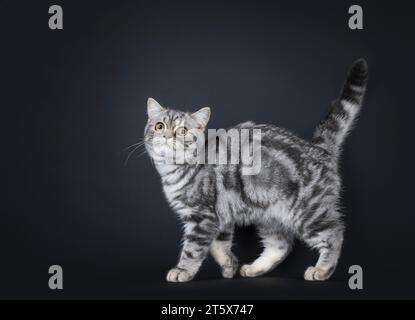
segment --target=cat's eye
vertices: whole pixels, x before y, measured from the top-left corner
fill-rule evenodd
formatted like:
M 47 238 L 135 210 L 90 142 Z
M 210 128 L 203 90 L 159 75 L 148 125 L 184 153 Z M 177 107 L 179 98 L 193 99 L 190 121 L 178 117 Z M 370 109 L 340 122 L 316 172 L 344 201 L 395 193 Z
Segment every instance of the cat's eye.
M 188 132 L 188 129 L 185 127 L 181 127 L 177 129 L 176 132 L 177 134 L 181 136 L 185 136 Z
M 160 132 L 163 130 L 164 130 L 165 126 L 164 123 L 160 122 L 157 122 L 155 126 L 155 131 Z

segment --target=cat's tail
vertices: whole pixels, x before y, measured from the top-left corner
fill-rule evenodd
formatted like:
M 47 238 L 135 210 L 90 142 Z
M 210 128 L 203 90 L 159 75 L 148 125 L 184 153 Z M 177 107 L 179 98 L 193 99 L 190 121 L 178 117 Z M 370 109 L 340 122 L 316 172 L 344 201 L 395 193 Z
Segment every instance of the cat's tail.
M 366 61 L 363 59 L 359 59 L 353 63 L 350 69 L 344 86 L 338 99 L 333 102 L 332 107 L 326 118 L 321 121 L 314 134 L 313 139 L 313 143 L 327 150 L 335 155 L 339 154 L 342 145 L 348 133 L 352 128 L 362 106 L 364 96 L 366 89 L 366 85 L 368 77 L 368 67 Z

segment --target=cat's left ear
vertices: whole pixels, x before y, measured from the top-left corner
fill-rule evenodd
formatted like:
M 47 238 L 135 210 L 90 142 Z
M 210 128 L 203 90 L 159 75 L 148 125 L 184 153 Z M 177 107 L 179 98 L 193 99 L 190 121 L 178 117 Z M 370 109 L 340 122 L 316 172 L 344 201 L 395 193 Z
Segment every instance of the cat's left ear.
M 204 129 L 207 125 L 208 122 L 211 114 L 211 111 L 209 107 L 205 107 L 191 114 L 191 116 L 198 124 L 201 129 Z

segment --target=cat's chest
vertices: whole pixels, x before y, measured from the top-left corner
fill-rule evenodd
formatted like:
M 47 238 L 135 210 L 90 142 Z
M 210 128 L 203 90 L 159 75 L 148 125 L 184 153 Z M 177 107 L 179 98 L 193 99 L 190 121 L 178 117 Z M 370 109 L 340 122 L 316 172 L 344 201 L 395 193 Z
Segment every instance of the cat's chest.
M 172 209 L 182 218 L 183 218 L 189 215 L 193 212 L 192 208 L 186 200 L 185 194 L 184 187 L 169 185 L 164 185 L 163 187 L 163 191 L 167 200 L 167 201 Z
M 192 167 L 184 165 L 180 166 L 175 166 L 159 168 L 159 173 L 160 175 L 164 193 L 165 193 L 168 200 L 170 201 L 177 197 L 188 189 L 198 181 L 197 176 L 200 171 L 200 167 Z
M 178 166 L 176 167 L 168 167 L 158 168 L 160 173 L 163 190 L 165 194 L 168 201 L 170 202 L 176 198 L 182 193 L 185 186 L 189 184 L 189 180 L 188 175 L 189 171 L 184 168 Z
M 183 211 L 182 208 L 187 207 L 186 200 L 186 193 L 191 186 L 191 182 L 188 178 L 176 179 L 171 180 L 163 179 L 162 180 L 163 191 L 167 200 L 171 207 L 177 211 Z
M 163 185 L 163 191 L 165 195 L 168 202 L 171 203 L 175 201 L 180 202 L 182 202 L 181 197 L 181 196 L 183 193 L 183 186 L 178 185 L 176 184 L 172 185 Z

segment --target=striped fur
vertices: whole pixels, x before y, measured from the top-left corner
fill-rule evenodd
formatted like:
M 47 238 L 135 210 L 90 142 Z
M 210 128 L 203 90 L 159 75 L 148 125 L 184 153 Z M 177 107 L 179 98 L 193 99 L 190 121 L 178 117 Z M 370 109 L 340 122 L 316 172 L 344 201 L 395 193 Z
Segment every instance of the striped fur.
M 348 133 L 352 127 L 359 113 L 361 108 L 366 87 L 368 72 L 367 64 L 365 60 L 361 59 L 355 62 L 349 72 L 348 76 L 341 93 L 339 99 L 333 102 L 331 110 L 326 119 L 323 120 L 317 128 L 314 134 L 313 141 L 315 144 L 324 148 L 337 155 Z
M 159 155 L 172 150 L 172 146 L 162 142 L 153 144 L 153 140 L 168 139 L 153 130 L 156 122 L 162 121 L 168 124 L 165 135 L 171 137 L 175 127 L 184 124 L 191 129 L 204 130 L 211 112 L 205 109 L 193 114 L 163 108 L 152 99 L 148 107 L 149 119 L 145 129 L 145 138 L 147 150 L 161 177 L 164 193 L 171 207 L 179 216 L 184 226 L 183 246 L 178 263 L 167 275 L 167 280 L 175 282 L 189 281 L 194 277 L 209 251 L 221 267 L 223 277 L 232 278 L 238 268 L 238 261 L 231 251 L 234 225 L 256 225 L 264 247 L 262 254 L 255 261 L 240 268 L 240 274 L 245 277 L 254 277 L 264 274 L 282 262 L 292 248 L 293 241 L 296 237 L 320 253 L 316 264 L 306 269 L 304 276 L 306 280 L 327 280 L 335 270 L 342 246 L 344 227 L 338 205 L 341 183 L 338 166 L 340 148 L 361 107 L 367 79 L 367 66 L 365 60 L 358 60 L 353 65 L 340 96 L 334 104 L 330 113 L 317 128 L 312 142 L 305 141 L 287 130 L 270 125 L 259 125 L 249 122 L 234 127 L 235 129 L 248 128 L 261 130 L 261 171 L 256 175 L 249 176 L 241 174 L 241 164 L 218 165 L 193 163 L 177 164 L 165 164 Z M 191 151 L 191 139 L 186 144 Z

